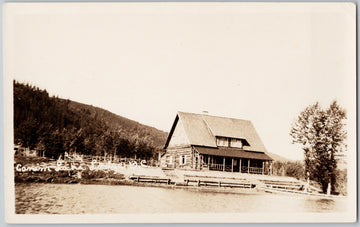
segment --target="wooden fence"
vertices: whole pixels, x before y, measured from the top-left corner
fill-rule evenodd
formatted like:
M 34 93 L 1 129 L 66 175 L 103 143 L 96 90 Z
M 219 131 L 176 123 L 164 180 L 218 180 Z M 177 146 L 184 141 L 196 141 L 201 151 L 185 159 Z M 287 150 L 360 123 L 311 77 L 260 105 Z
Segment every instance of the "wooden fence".
M 162 183 L 179 185 L 184 186 L 196 186 L 201 187 L 199 186 L 212 187 L 220 187 L 241 188 L 247 188 L 249 189 L 254 188 L 257 186 L 254 184 L 249 183 L 251 182 L 242 182 L 238 183 L 230 182 L 218 181 L 204 180 L 184 179 L 184 184 L 180 183 L 176 183 L 172 181 L 168 178 L 147 177 L 142 176 L 132 176 L 128 178 L 136 182 L 153 183 Z
M 161 183 L 171 184 L 175 183 L 170 180 L 172 179 L 166 178 L 149 177 L 137 176 L 132 176 L 128 178 L 137 182 L 155 183 Z
M 257 186 L 254 184 L 249 183 L 251 182 L 243 182 L 239 183 L 229 182 L 219 181 L 201 180 L 193 180 L 185 179 L 184 181 L 187 186 L 188 186 L 190 182 L 192 185 L 199 186 L 205 186 L 222 187 L 241 188 L 254 188 Z
M 122 163 L 126 164 L 135 163 L 139 165 L 142 163 L 147 165 L 150 166 L 158 166 L 159 164 L 158 160 L 151 159 L 147 161 L 143 160 L 144 159 L 126 158 L 122 158 L 118 156 L 103 156 L 89 155 L 69 154 L 65 153 L 63 160 L 63 161 L 68 162 L 81 162 L 90 163 L 94 161 L 101 162 Z

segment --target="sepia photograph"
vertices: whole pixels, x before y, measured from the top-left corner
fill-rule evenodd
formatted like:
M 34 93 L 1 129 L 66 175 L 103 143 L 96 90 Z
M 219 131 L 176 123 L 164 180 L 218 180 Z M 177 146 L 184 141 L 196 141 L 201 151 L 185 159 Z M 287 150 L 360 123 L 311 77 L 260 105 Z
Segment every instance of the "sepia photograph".
M 3 7 L 4 19 L 3 31 L 4 55 L 4 122 L 5 210 L 7 223 L 191 223 L 356 222 L 356 151 L 356 4 L 349 2 L 328 3 L 212 2 L 39 3 L 5 3 Z

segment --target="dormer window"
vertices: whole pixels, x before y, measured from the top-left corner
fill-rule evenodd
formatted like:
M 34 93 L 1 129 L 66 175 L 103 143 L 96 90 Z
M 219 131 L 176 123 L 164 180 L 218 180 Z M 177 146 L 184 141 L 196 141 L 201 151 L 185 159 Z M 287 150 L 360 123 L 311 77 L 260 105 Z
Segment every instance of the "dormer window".
M 230 143 L 230 147 L 234 147 L 241 148 L 243 147 L 243 141 L 240 139 L 231 138 Z
M 216 140 L 217 146 L 224 147 L 228 147 L 229 145 L 229 138 L 223 137 L 217 137 Z
M 230 147 L 239 148 L 243 148 L 244 142 L 243 144 L 243 139 L 232 138 L 224 137 L 217 137 L 216 140 L 217 146 L 222 147 Z

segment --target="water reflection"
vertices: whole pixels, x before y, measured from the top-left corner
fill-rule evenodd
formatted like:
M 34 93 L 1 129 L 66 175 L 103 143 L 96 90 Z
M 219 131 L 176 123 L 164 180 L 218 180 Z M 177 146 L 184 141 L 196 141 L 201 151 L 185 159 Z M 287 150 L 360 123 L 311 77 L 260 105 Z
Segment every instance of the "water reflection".
M 174 189 L 147 187 L 96 185 L 86 185 L 78 184 L 74 185 L 64 184 L 34 184 L 16 184 L 15 188 L 16 198 L 16 213 L 21 214 L 42 214 L 46 213 L 53 214 L 110 213 L 154 213 L 199 212 L 203 213 L 214 212 L 314 212 L 345 212 L 346 204 L 346 199 L 326 199 L 312 198 L 300 196 L 290 196 L 271 194 L 233 194 L 201 192 L 192 191 L 184 189 Z

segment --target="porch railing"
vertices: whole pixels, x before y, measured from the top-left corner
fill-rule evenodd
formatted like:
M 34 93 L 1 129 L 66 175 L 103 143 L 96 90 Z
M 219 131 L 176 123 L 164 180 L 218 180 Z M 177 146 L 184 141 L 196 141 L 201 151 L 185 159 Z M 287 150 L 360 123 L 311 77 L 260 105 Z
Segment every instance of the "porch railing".
M 244 166 L 241 168 L 241 172 L 244 173 L 259 174 L 263 174 L 263 168 L 257 167 L 248 167 Z M 209 170 L 211 170 L 224 171 L 224 165 L 222 164 L 209 164 Z M 231 172 L 231 165 L 225 165 L 225 171 L 230 172 Z
M 224 171 L 224 165 L 222 164 L 209 164 L 209 170 L 215 170 Z M 232 166 L 230 165 L 225 165 L 225 171 L 230 172 L 232 171 Z
M 218 170 L 223 171 L 224 165 L 222 164 L 209 164 L 209 169 L 212 170 Z
M 263 174 L 263 168 L 255 167 L 248 167 L 244 166 L 241 168 L 241 172 L 244 173 L 260 174 Z

